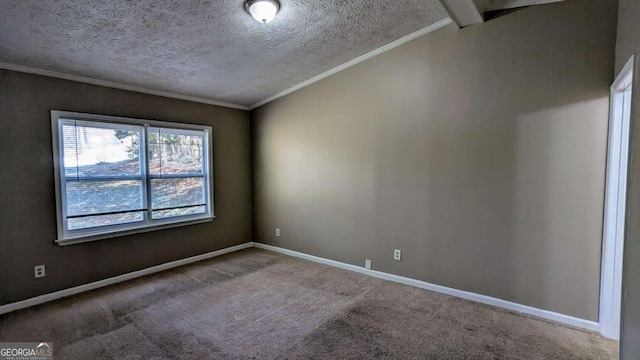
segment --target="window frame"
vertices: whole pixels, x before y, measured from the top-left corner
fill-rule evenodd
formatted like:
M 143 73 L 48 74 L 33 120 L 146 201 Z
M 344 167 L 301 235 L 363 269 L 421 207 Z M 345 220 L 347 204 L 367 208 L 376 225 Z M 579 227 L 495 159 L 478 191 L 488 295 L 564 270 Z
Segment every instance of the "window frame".
M 214 220 L 213 138 L 211 126 L 132 118 L 55 110 L 51 110 L 51 121 L 56 204 L 57 236 L 55 243 L 61 246 L 128 235 L 138 233 L 207 222 Z M 118 125 L 140 127 L 140 175 L 131 175 L 115 176 L 108 179 L 119 180 L 133 180 L 142 182 L 142 199 L 144 207 L 142 221 L 74 230 L 68 230 L 66 194 L 66 183 L 70 177 L 65 174 L 65 169 L 63 165 L 64 144 L 61 138 L 62 132 L 62 126 L 71 122 L 86 123 L 97 127 L 114 128 Z M 205 209 L 205 213 L 152 219 L 151 187 L 151 179 L 186 178 L 193 176 L 163 175 L 150 174 L 148 158 L 149 154 L 148 137 L 148 128 L 156 128 L 174 130 L 187 133 L 198 132 L 204 132 L 203 141 L 203 173 Z M 77 175 L 74 179 L 80 179 Z

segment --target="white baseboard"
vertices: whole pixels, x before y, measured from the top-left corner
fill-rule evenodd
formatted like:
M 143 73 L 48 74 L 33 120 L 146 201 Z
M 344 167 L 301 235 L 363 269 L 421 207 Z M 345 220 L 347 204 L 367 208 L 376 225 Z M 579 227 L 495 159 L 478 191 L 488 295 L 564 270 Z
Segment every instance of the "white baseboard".
M 432 291 L 473 301 L 529 315 L 596 332 L 599 330 L 599 324 L 596 322 L 546 310 L 536 308 L 488 296 L 438 285 L 415 279 L 400 276 L 378 271 L 365 269 L 364 267 L 357 266 L 323 258 L 270 245 L 254 242 L 254 247 L 308 260 L 360 273 L 374 277 Z
M 50 293 L 20 301 L 0 306 L 0 314 L 6 313 L 45 303 L 51 301 L 107 286 L 148 275 L 173 268 L 208 259 L 244 249 L 254 246 L 252 242 L 248 242 L 243 244 L 191 257 L 170 262 L 102 280 Z
M 320 263 L 403 284 L 473 301 L 569 325 L 597 332 L 600 325 L 596 322 L 511 302 L 504 300 L 470 292 L 450 288 L 418 280 L 382 272 L 306 254 L 274 246 L 253 242 L 248 242 L 243 244 L 167 263 L 79 286 L 0 306 L 0 314 L 6 313 L 92 290 L 155 273 L 177 267 L 204 260 L 252 247 L 271 251 Z

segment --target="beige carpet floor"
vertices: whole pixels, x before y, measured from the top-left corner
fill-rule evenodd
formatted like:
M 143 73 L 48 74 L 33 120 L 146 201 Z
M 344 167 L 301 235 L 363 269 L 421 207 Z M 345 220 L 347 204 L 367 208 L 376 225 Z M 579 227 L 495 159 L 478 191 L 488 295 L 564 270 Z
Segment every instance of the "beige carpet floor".
M 54 302 L 0 316 L 0 341 L 53 341 L 55 359 L 403 359 L 617 359 L 617 342 L 605 339 L 596 334 L 455 298 L 257 249 L 247 250 L 97 290 Z

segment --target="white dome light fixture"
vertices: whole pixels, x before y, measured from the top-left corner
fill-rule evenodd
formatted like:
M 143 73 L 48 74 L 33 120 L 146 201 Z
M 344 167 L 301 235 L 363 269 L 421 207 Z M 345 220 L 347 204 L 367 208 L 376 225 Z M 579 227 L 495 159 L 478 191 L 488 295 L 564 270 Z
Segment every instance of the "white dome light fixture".
M 250 0 L 245 4 L 245 8 L 251 15 L 256 21 L 263 23 L 267 23 L 271 21 L 276 15 L 280 8 L 280 4 L 278 0 Z

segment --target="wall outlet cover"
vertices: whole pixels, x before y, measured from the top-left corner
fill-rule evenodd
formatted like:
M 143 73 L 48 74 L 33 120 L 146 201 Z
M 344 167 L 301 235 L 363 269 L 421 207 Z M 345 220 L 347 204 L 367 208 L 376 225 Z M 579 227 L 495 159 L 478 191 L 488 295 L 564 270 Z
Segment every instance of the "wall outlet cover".
M 371 260 L 367 259 L 365 259 L 365 267 L 366 269 L 371 270 Z
M 35 278 L 40 278 L 45 277 L 45 265 L 36 265 L 38 266 L 34 266 L 34 274 Z

